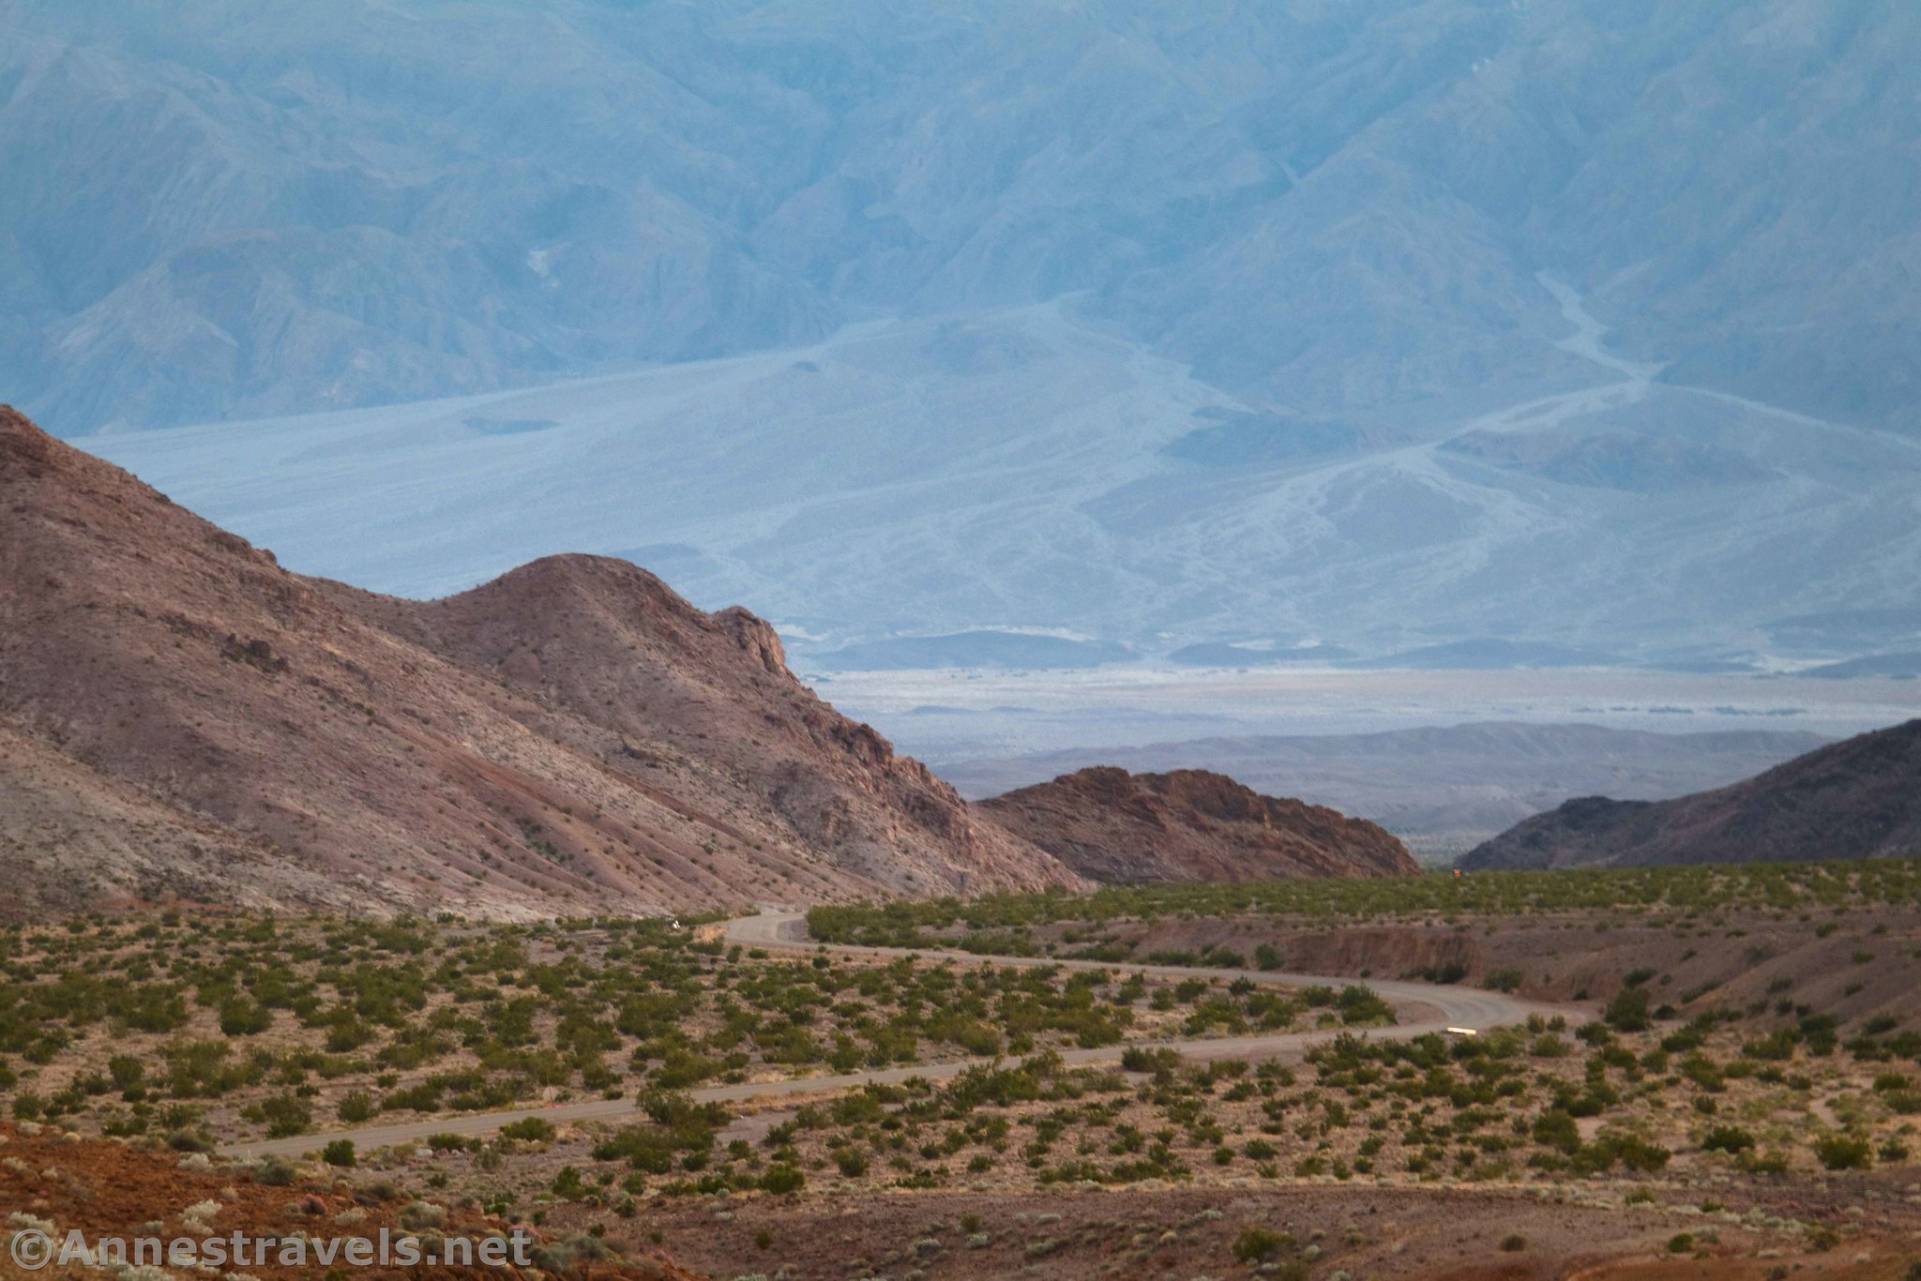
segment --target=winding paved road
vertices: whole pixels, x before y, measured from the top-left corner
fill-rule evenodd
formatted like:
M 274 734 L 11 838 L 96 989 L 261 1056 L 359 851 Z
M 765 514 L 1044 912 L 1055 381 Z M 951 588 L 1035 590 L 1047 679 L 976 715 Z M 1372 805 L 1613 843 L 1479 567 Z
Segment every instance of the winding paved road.
M 538 1116 L 554 1123 L 629 1120 L 635 1115 L 632 1098 L 589 1100 L 452 1116 L 226 1145 L 221 1151 L 234 1157 L 295 1156 L 317 1151 L 333 1140 L 350 1139 L 363 1152 L 442 1134 L 484 1137 L 517 1120 Z M 1584 1006 L 1536 1002 L 1488 990 L 1407 981 L 1367 979 L 1363 982 L 1395 1006 L 1401 1021 L 1392 1027 L 1368 1029 L 1368 1036 L 1407 1039 L 1452 1029 L 1484 1030 L 1522 1021 L 1534 1013 L 1580 1023 L 1592 1016 Z M 914 956 L 972 964 L 987 962 L 1002 966 L 1143 972 L 1151 977 L 1245 979 L 1260 985 L 1295 988 L 1360 982 L 1354 978 L 1240 969 L 1140 965 L 1034 957 L 991 957 L 955 950 L 924 950 L 826 945 L 827 953 L 866 959 Z M 869 1083 L 899 1083 L 913 1077 L 941 1081 L 993 1060 L 968 1059 L 941 1063 L 909 1065 L 844 1074 L 696 1088 L 685 1092 L 697 1101 L 735 1102 L 837 1092 Z M 1297 1058 L 1336 1033 L 1311 1031 L 1130 1043 L 1169 1047 L 1190 1060 Z M 769 912 L 727 922 L 725 938 L 744 947 L 814 953 L 822 947 L 807 938 L 804 915 L 791 912 Z M 1062 1050 L 1061 1059 L 1073 1066 L 1118 1063 L 1125 1046 Z

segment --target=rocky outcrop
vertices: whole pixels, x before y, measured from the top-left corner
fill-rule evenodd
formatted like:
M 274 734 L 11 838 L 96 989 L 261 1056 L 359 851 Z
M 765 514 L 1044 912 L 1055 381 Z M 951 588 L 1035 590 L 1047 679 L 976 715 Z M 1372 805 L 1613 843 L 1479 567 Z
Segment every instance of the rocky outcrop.
M 1207 771 L 1185 770 L 1159 774 L 1133 774 L 1115 767 L 1092 767 L 979 803 L 979 808 L 1013 832 L 1054 855 L 1075 872 L 1100 883 L 1121 884 L 1168 881 L 1244 881 L 1279 878 L 1384 876 L 1416 873 L 1419 869 L 1399 840 L 1377 825 L 1297 800 L 1263 796 L 1225 776 Z

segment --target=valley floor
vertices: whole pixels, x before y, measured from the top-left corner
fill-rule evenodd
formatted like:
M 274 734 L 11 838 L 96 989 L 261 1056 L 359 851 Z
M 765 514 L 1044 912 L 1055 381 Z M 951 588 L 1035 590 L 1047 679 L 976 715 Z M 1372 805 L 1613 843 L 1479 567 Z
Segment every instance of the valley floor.
M 16 1128 L 0 1147 L 8 1196 L 48 1217 L 71 1182 L 47 1156 L 45 1124 L 121 1136 L 101 1151 L 215 1171 L 251 1207 L 254 1184 L 314 1186 L 332 1222 L 354 1222 L 353 1203 L 415 1223 L 451 1218 L 488 1233 L 523 1225 L 564 1254 L 727 1277 L 807 1279 L 1169 1276 L 1723 1278 L 1839 1277 L 1900 1281 L 1921 1250 L 1921 1168 L 1915 1164 L 1921 916 L 1908 866 L 1854 868 L 1423 878 L 1398 884 L 1226 886 L 815 911 L 816 946 L 793 915 L 771 914 L 693 933 L 618 922 L 476 927 L 405 922 L 356 935 L 324 922 L 147 921 L 11 934 L 5 1012 L 65 1000 L 76 1033 L 91 991 L 83 976 L 100 957 L 153 967 L 100 1027 L 167 1019 L 166 987 L 189 1019 L 269 1020 L 218 1056 L 187 1025 L 152 1040 L 21 1039 L 17 1016 L 0 1053 Z M 310 1028 L 360 1046 L 301 1048 Z M 1479 1026 L 1472 1038 L 1439 1032 L 1457 1017 Z M 168 1192 L 150 1214 L 178 1215 Z

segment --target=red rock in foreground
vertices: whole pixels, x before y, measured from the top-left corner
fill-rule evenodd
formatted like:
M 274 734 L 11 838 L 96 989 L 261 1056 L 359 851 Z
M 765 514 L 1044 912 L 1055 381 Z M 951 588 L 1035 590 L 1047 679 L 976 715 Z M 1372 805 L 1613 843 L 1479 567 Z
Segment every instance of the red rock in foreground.
M 979 803 L 981 808 L 1010 830 L 1029 839 L 1090 880 L 1114 884 L 1172 881 L 1241 881 L 1302 877 L 1351 877 L 1413 874 L 1420 869 L 1399 840 L 1377 825 L 1296 800 L 1263 796 L 1221 774 L 1192 770 L 1137 775 L 1116 767 L 1093 767 Z

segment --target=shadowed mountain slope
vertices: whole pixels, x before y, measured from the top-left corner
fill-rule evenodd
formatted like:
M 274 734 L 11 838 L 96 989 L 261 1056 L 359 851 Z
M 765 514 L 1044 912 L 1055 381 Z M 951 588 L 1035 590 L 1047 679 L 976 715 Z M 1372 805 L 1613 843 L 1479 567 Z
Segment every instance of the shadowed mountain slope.
M 1473 869 L 1849 859 L 1921 855 L 1921 719 L 1826 746 L 1729 787 L 1660 802 L 1623 802 L 1600 797 L 1579 798 L 1528 819 L 1469 853 L 1462 865 Z

